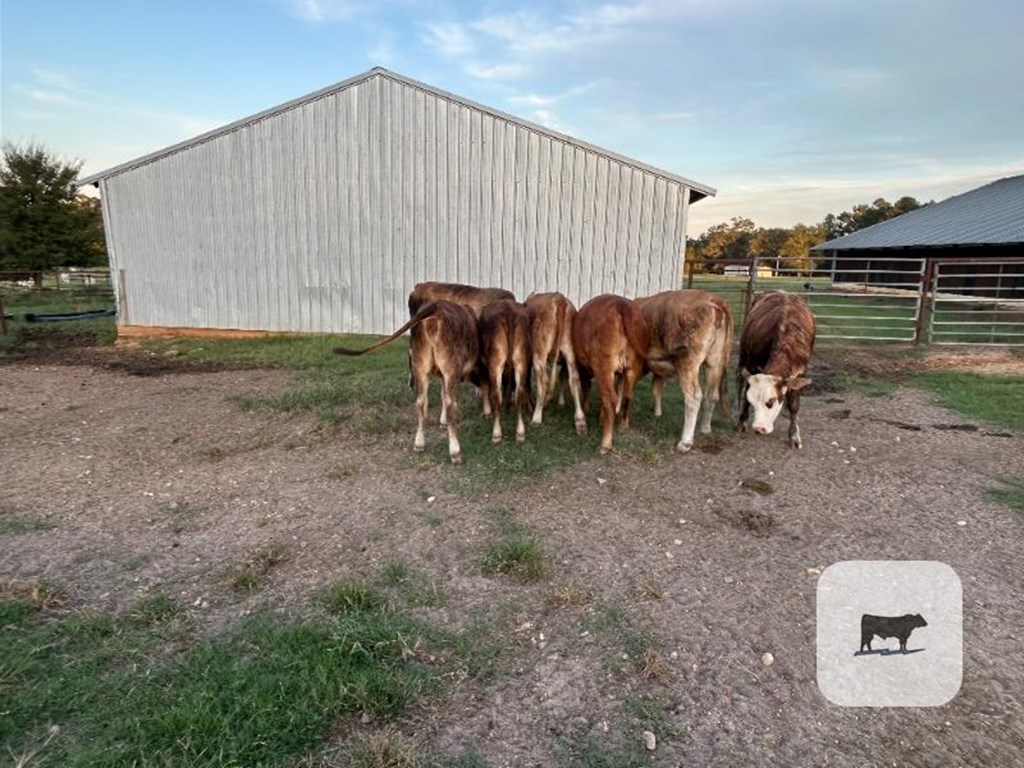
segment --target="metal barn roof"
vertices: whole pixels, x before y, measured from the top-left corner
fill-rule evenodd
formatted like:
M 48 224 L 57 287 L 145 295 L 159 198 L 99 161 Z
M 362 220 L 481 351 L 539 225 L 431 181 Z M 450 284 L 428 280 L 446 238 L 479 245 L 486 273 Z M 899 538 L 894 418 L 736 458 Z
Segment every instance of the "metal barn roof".
M 714 188 L 591 144 L 501 111 L 494 109 L 401 75 L 381 67 L 376 67 L 364 73 L 203 134 L 196 137 L 78 180 L 79 186 L 95 183 L 101 180 L 136 168 L 217 138 L 223 135 L 302 105 L 339 92 L 373 77 L 385 77 L 392 80 L 521 126 L 525 128 L 595 153 L 600 156 L 638 168 L 658 176 L 684 185 L 692 190 L 690 202 L 695 202 L 707 196 L 713 196 L 717 193 Z
M 920 208 L 817 246 L 813 250 L 877 249 L 979 245 L 1004 245 L 1024 242 L 1024 174 L 998 180 L 978 188 Z

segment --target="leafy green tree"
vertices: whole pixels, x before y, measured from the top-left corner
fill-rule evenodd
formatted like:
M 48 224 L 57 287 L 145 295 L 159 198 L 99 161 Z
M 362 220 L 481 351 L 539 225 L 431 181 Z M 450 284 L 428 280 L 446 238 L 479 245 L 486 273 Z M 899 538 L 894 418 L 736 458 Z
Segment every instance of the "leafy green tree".
M 810 248 L 823 242 L 827 239 L 825 224 L 810 225 L 798 224 L 789 230 L 788 237 L 780 249 L 779 256 L 784 264 L 784 268 L 791 270 L 796 270 L 798 274 L 807 275 L 812 274 L 816 263 L 810 254 Z
M 727 263 L 748 258 L 750 254 L 750 246 L 757 227 L 752 220 L 741 217 L 733 217 L 730 222 L 712 226 L 692 243 L 692 256 L 695 261 Z M 716 271 L 720 271 L 719 266 L 709 267 Z
M 871 205 L 863 204 L 856 205 L 853 209 L 837 214 L 828 214 L 823 222 L 826 229 L 826 239 L 831 240 L 895 217 L 921 207 L 920 203 L 913 197 L 905 196 L 891 204 L 883 198 L 876 199 Z
M 99 201 L 78 194 L 75 184 L 81 164 L 64 162 L 40 146 L 32 145 L 21 147 L 5 142 L 0 151 L 0 270 L 42 270 L 62 266 L 95 266 L 107 263 Z
M 790 229 L 777 228 L 758 228 L 752 238 L 750 246 L 750 255 L 757 258 L 761 263 L 771 265 L 776 271 L 781 267 L 782 250 L 790 235 Z

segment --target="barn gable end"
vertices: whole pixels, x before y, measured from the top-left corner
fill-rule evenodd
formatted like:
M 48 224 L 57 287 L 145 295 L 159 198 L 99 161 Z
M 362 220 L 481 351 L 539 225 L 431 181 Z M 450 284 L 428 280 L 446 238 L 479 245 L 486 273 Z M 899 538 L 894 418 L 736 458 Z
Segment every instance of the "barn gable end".
M 80 181 L 100 186 L 112 269 L 117 273 L 121 325 L 307 332 L 385 333 L 402 323 L 408 288 L 422 279 L 506 286 L 522 298 L 532 290 L 561 290 L 578 303 L 604 290 L 637 296 L 679 286 L 689 204 L 715 190 L 376 68 L 364 75 Z

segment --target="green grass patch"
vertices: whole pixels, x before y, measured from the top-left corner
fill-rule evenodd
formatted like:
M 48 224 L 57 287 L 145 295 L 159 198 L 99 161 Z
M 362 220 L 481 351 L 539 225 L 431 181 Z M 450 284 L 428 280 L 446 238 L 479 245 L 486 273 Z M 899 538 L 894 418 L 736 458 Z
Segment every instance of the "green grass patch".
M 489 576 L 498 574 L 512 577 L 523 583 L 532 583 L 545 578 L 551 571 L 550 560 L 536 536 L 515 522 L 511 517 L 507 510 L 496 510 L 492 513 L 499 537 L 487 547 L 480 560 L 481 571 Z
M 22 516 L 10 514 L 0 514 L 0 535 L 16 535 L 36 532 L 50 530 L 57 527 L 56 523 L 46 519 Z
M 73 290 L 37 289 L 16 289 L 3 287 L 3 310 L 14 317 L 7 321 L 8 332 L 0 335 L 0 358 L 17 358 L 50 351 L 74 347 L 111 345 L 116 339 L 116 323 L 114 317 L 46 323 L 26 322 L 25 314 L 51 314 L 112 308 L 115 302 L 109 289 L 95 290 L 84 288 Z
M 829 382 L 831 386 L 841 391 L 853 392 L 871 397 L 887 397 L 893 395 L 898 387 L 894 383 L 877 378 L 850 372 L 839 372 L 829 377 Z
M 987 375 L 963 372 L 933 371 L 914 375 L 910 380 L 910 384 L 933 393 L 940 404 L 969 418 L 976 419 L 998 426 L 1014 429 L 1024 429 L 1024 378 L 1020 377 Z
M 382 576 L 385 584 L 396 589 L 405 601 L 411 605 L 427 607 L 437 607 L 443 605 L 446 600 L 446 594 L 444 588 L 439 585 L 425 582 L 421 576 L 403 562 L 397 561 L 386 565 Z
M 274 568 L 287 560 L 291 554 L 288 545 L 278 542 L 271 542 L 251 553 L 243 562 L 234 565 L 229 568 L 226 577 L 226 583 L 233 592 L 240 594 L 251 594 L 264 586 L 267 577 Z
M 988 492 L 988 496 L 994 500 L 1018 511 L 1024 514 L 1024 480 L 1013 478 L 1003 478 L 1000 482 L 1000 487 L 993 489 Z
M 426 694 L 436 692 L 446 677 L 463 677 L 474 662 L 461 652 L 466 642 L 481 650 L 489 644 L 481 637 L 447 635 L 416 621 L 352 583 L 335 590 L 335 611 L 304 620 L 269 612 L 248 618 L 218 637 L 182 645 L 185 612 L 167 596 L 153 595 L 117 617 L 87 613 L 54 617 L 21 600 L 0 600 L 0 679 L 4 687 L 4 716 L 0 718 L 0 750 L 15 760 L 38 750 L 34 765 L 286 765 L 322 746 L 341 715 L 367 712 L 386 721 Z

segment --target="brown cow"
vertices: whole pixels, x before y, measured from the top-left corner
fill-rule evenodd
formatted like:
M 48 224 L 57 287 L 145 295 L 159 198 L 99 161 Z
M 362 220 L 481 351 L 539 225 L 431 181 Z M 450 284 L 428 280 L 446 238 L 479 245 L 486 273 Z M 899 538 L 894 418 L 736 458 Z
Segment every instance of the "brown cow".
M 691 450 L 702 401 L 707 399 L 700 426 L 702 434 L 710 434 L 712 414 L 716 404 L 720 404 L 726 418 L 731 419 L 726 392 L 726 373 L 732 346 L 733 322 L 729 308 L 721 299 L 706 292 L 694 290 L 666 291 L 634 300 L 649 324 L 651 341 L 646 365 L 653 375 L 654 416 L 661 417 L 661 397 L 665 379 L 678 375 L 685 405 L 685 413 L 682 434 L 676 449 L 684 452 Z M 702 394 L 699 375 L 702 366 L 705 370 L 705 388 Z
M 450 457 L 453 464 L 461 464 L 461 450 L 456 431 L 458 416 L 458 389 L 460 381 L 471 376 L 476 369 L 479 353 L 476 317 L 467 306 L 443 300 L 423 304 L 409 321 L 390 336 L 362 350 L 335 348 L 335 353 L 343 355 L 361 355 L 391 342 L 411 329 L 410 352 L 410 365 L 417 395 L 416 403 L 417 429 L 414 444 L 414 451 L 422 451 L 425 446 L 424 422 L 426 417 L 429 377 L 433 374 L 442 378 L 442 401 L 446 412 Z
M 416 284 L 407 299 L 411 318 L 425 302 L 439 300 L 446 300 L 465 305 L 470 307 L 478 319 L 483 307 L 490 303 L 505 299 L 516 300 L 512 292 L 499 288 L 480 288 L 468 285 L 454 283 L 432 282 L 422 282 Z
M 500 288 L 480 288 L 466 284 L 438 282 L 422 282 L 415 285 L 409 295 L 408 302 L 410 317 L 414 316 L 420 307 L 428 301 L 446 300 L 465 305 L 471 308 L 475 316 L 479 319 L 482 308 L 492 302 L 507 299 L 515 300 L 514 293 Z M 446 409 L 442 399 L 440 419 L 441 426 L 446 426 Z M 414 387 L 413 377 L 410 372 L 410 388 Z M 484 403 L 485 415 L 489 412 L 485 398 Z
M 572 302 L 561 293 L 531 293 L 524 303 L 529 314 L 534 375 L 536 384 L 536 399 L 532 423 L 539 426 L 542 422 L 543 409 L 550 400 L 558 382 L 558 367 L 560 360 L 564 363 L 575 408 L 575 425 L 580 434 L 586 434 L 586 422 L 580 399 L 580 382 L 572 342 L 572 325 L 577 312 Z
M 597 379 L 601 401 L 600 419 L 602 428 L 602 437 L 599 449 L 602 454 L 611 450 L 617 396 L 615 382 L 616 373 L 621 373 L 623 378 L 620 409 L 620 428 L 629 429 L 629 408 L 636 383 L 642 375 L 650 340 L 648 324 L 637 306 L 631 300 L 613 294 L 603 294 L 588 301 L 578 312 L 572 327 L 572 339 L 581 381 L 581 388 L 586 402 L 592 377 Z
M 790 415 L 789 439 L 791 446 L 798 449 L 803 447 L 798 424 L 798 416 L 801 390 L 811 382 L 804 376 L 813 350 L 816 326 L 814 318 L 802 297 L 797 294 L 777 291 L 757 296 L 748 312 L 741 340 L 737 378 L 740 412 L 737 430 L 745 430 L 750 407 L 754 409 L 752 429 L 759 434 L 768 434 L 772 432 L 784 398 Z
M 484 406 L 484 415 L 493 415 L 492 441 L 499 444 L 502 439 L 501 415 L 503 395 L 506 390 L 505 381 L 510 382 L 511 398 L 516 411 L 516 441 L 525 441 L 526 432 L 522 413 L 529 408 L 530 322 L 526 308 L 513 300 L 503 299 L 482 307 L 479 319 L 479 357 L 477 378 L 480 382 Z

